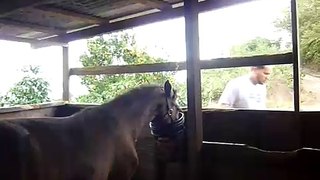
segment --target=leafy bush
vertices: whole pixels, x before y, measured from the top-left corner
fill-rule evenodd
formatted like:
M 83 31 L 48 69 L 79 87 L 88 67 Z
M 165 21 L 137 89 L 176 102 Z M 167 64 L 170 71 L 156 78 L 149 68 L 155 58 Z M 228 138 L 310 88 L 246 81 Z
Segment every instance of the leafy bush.
M 117 34 L 112 34 L 105 38 L 101 37 L 93 40 L 88 40 L 87 46 L 90 54 L 85 54 L 80 57 L 80 61 L 84 67 L 119 65 L 131 65 L 136 64 L 157 63 L 164 62 L 164 59 L 152 57 L 142 50 L 138 49 L 133 35 L 126 33 L 115 33 Z M 89 94 L 83 95 L 77 98 L 75 101 L 87 103 L 102 103 L 110 100 L 128 90 L 139 85 L 146 84 L 162 84 L 167 80 L 174 81 L 172 75 L 175 73 L 169 72 L 161 72 L 157 73 L 129 74 L 86 76 L 82 77 L 82 84 L 88 88 Z
M 27 69 L 23 69 L 22 71 L 26 74 L 25 77 L 11 88 L 8 93 L 0 98 L 2 103 L 1 102 L 1 106 L 12 106 L 16 105 L 35 104 L 46 102 L 50 100 L 48 96 L 49 90 L 49 83 L 43 79 L 37 76 L 39 72 L 39 67 L 33 67 L 31 66 Z

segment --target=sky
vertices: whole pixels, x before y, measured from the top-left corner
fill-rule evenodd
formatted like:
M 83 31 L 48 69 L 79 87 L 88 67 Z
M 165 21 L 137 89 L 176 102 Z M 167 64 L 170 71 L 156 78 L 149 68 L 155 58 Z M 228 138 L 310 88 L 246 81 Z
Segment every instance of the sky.
M 229 50 L 233 45 L 237 45 L 245 42 L 258 36 L 273 39 L 277 39 L 281 37 L 285 39 L 290 38 L 286 33 L 277 31 L 274 27 L 273 22 L 278 18 L 283 16 L 282 10 L 289 8 L 290 0 L 260 0 L 255 2 L 246 3 L 199 14 L 199 29 L 200 59 L 205 60 L 214 58 L 227 57 Z M 50 84 L 51 93 L 50 97 L 57 100 L 62 98 L 62 48 L 58 46 L 49 47 L 38 49 L 32 49 L 29 44 L 23 43 L 0 40 L 0 47 L 1 51 L 0 56 L 1 61 L 0 70 L 0 95 L 4 94 L 17 82 L 23 77 L 20 69 L 27 65 L 39 65 L 41 69 L 41 76 L 45 78 Z M 149 54 L 153 56 L 166 58 L 170 61 L 185 61 L 185 49 L 184 18 L 179 18 L 137 27 L 132 29 L 136 36 L 137 42 L 140 47 L 146 49 Z M 81 67 L 78 57 L 86 51 L 86 40 L 78 40 L 69 43 L 69 67 Z M 70 92 L 73 96 L 77 96 L 86 93 L 86 89 L 81 86 L 79 77 L 72 76 L 70 79 Z M 177 80 L 181 81 L 186 80 L 185 71 L 182 71 L 176 75 Z

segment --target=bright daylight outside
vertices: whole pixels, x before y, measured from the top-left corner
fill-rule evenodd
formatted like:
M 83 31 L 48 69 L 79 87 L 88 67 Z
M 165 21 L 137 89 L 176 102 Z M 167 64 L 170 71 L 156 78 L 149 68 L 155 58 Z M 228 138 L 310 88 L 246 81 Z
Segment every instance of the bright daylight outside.
M 292 51 L 290 7 L 290 0 L 259 0 L 199 14 L 200 52 L 200 60 L 234 57 L 244 57 L 260 55 L 269 55 L 287 53 Z M 145 64 L 167 62 L 178 62 L 185 61 L 185 47 L 184 18 L 170 20 L 146 25 L 123 31 L 82 40 L 74 41 L 69 44 L 69 68 L 80 67 Z M 62 101 L 62 52 L 61 47 L 55 46 L 32 50 L 28 44 L 6 41 L 0 41 L 2 64 L 0 74 L 2 78 L 0 85 L 0 106 L 2 107 L 58 101 Z M 83 76 L 70 76 L 70 94 L 72 103 L 101 103 L 106 102 L 131 88 L 145 84 L 161 84 L 168 79 L 178 88 L 180 106 L 187 106 L 186 71 L 130 74 Z M 299 10 L 299 19 L 301 74 L 300 88 L 301 110 L 306 111 L 317 110 L 320 106 L 320 20 L 320 14 L 316 12 L 320 7 L 320 1 L 308 0 L 298 0 Z M 291 63 L 282 65 L 273 65 L 269 76 L 266 82 L 266 109 L 275 110 L 293 110 L 293 68 Z M 204 108 L 220 108 L 218 102 L 228 82 L 235 78 L 251 73 L 251 67 L 204 69 L 201 72 L 202 83 L 202 104 Z

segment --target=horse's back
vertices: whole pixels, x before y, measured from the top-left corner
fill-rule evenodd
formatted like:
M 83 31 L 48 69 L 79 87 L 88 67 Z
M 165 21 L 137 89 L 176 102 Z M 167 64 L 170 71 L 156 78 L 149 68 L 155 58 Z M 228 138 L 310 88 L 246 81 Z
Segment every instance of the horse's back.
M 1 121 L 0 124 L 0 179 L 21 180 L 25 179 L 26 175 L 26 171 L 28 159 L 29 147 L 28 135 L 28 131 L 22 127 L 16 124 L 5 121 Z

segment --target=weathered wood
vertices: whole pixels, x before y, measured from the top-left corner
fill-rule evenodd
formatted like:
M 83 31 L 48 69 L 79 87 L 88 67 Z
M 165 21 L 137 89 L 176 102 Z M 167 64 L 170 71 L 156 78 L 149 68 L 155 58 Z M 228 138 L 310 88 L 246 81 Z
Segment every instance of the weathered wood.
M 245 144 L 267 150 L 288 151 L 302 148 L 301 135 L 301 129 L 300 122 L 301 120 L 297 119 L 294 112 L 274 111 L 249 111 L 244 110 L 226 111 L 216 111 L 203 111 L 203 136 L 204 141 L 215 142 L 221 142 Z
M 188 109 L 186 125 L 187 131 L 187 148 L 188 154 L 187 159 L 188 165 L 186 170 L 187 178 L 191 180 L 199 178 L 199 171 L 200 167 L 198 165 L 199 157 L 202 146 L 203 136 L 202 117 L 201 82 L 201 73 L 199 51 L 199 36 L 198 13 L 196 6 L 199 0 L 184 0 L 185 31 L 186 51 L 187 82 L 187 109 Z
M 185 62 L 169 62 L 167 63 L 161 63 L 149 64 L 129 65 L 114 66 L 96 67 L 75 68 L 70 68 L 70 75 L 95 75 L 106 74 L 113 75 L 111 74 L 140 73 L 156 72 L 167 71 L 174 71 L 187 69 L 186 68 Z
M 295 112 L 275 111 L 257 111 L 243 110 L 233 111 L 209 110 L 203 110 L 204 142 L 202 146 L 200 166 L 202 166 L 201 172 L 204 179 L 276 179 L 286 179 L 290 180 L 301 179 L 320 179 L 320 174 L 318 164 L 320 160 L 320 153 L 319 149 L 309 149 L 303 147 L 315 148 L 319 148 L 320 129 L 320 112 L 300 112 L 300 125 L 294 117 Z M 135 179 L 144 180 L 155 180 L 154 151 L 154 140 L 150 133 L 150 129 L 147 124 L 143 129 L 137 143 L 137 149 L 140 161 L 140 165 L 136 173 Z M 94 106 L 96 105 L 72 104 L 68 104 L 63 106 L 51 107 L 58 109 L 43 108 L 11 113 L 0 113 L 0 119 L 5 116 L 18 117 L 29 117 L 50 116 L 55 112 L 54 116 L 65 116 L 70 115 L 86 107 Z M 168 164 L 166 180 L 183 180 L 180 164 Z M 242 143 L 239 145 L 218 143 L 206 142 L 207 141 L 213 141 L 235 143 Z M 304 139 L 300 143 L 297 136 Z
M 292 49 L 293 57 L 292 55 L 293 61 L 293 75 L 294 95 L 294 110 L 297 112 L 301 111 L 300 110 L 300 62 L 299 43 L 299 21 L 297 15 L 298 17 L 297 1 L 295 0 L 291 0 L 291 15 L 292 35 Z
M 144 4 L 151 4 L 153 8 L 156 8 L 162 10 L 168 9 L 172 8 L 171 4 L 161 0 L 133 0 L 136 2 Z
M 49 107 L 47 108 L 35 109 L 31 109 L 26 111 L 22 111 L 6 113 L 0 113 L 0 121 L 5 119 L 20 118 L 24 118 L 45 117 L 53 117 L 57 108 L 58 107 Z
M 265 150 L 284 151 L 291 151 L 305 147 L 310 148 L 316 148 L 320 149 L 320 144 L 319 140 L 320 136 L 320 120 L 319 122 L 320 112 L 300 112 L 300 119 L 295 119 L 295 113 L 291 111 L 253 111 L 247 110 L 225 111 L 220 110 L 203 110 L 203 140 L 210 142 L 220 142 L 245 144 Z M 63 102 L 59 102 L 55 103 L 45 103 L 37 105 L 27 105 L 18 107 L 0 108 L 0 118 L 12 116 L 12 115 L 21 117 L 25 115 L 30 116 L 38 109 L 40 113 L 42 109 L 58 108 L 53 116 L 65 116 L 70 115 L 84 108 L 96 106 L 96 104 L 66 104 Z M 152 137 L 148 126 L 147 124 L 141 136 L 144 137 Z M 185 108 L 186 118 L 188 116 Z M 40 114 L 36 113 L 37 117 Z
M 320 149 L 320 140 L 319 142 L 320 136 L 320 130 L 319 132 L 320 126 L 320 112 L 300 112 L 299 115 L 300 115 L 301 123 L 300 125 L 301 129 L 301 135 L 303 146 L 309 148 L 316 148 Z
M 316 150 L 301 149 L 297 151 L 283 152 L 272 152 L 262 151 L 258 149 L 241 146 L 230 145 L 228 146 L 224 145 L 206 144 L 203 145 L 202 158 L 203 167 L 202 172 L 205 175 L 206 179 L 217 179 L 221 180 L 236 179 L 244 179 L 249 180 L 262 179 L 285 180 L 315 179 L 319 179 L 320 175 L 317 164 L 320 160 L 320 152 Z
M 68 42 L 84 38 L 89 38 L 101 34 L 108 33 L 124 29 L 132 28 L 137 26 L 144 25 L 149 23 L 153 23 L 171 19 L 175 18 L 179 18 L 184 16 L 183 6 L 181 7 L 173 8 L 169 8 L 165 10 L 146 15 L 125 20 L 112 23 L 107 23 L 103 25 L 96 27 L 59 36 L 59 37 L 50 38 L 51 41 L 56 42 Z M 197 11 L 202 12 L 222 8 L 233 5 L 248 2 L 255 1 L 257 0 L 227 0 L 229 1 L 221 0 L 217 0 L 213 1 L 206 0 L 208 1 L 203 1 L 199 2 L 196 6 Z M 40 43 L 36 43 L 38 44 L 34 44 L 34 47 L 45 47 Z M 119 18 L 121 17 L 116 17 Z
M 290 52 L 288 53 L 279 54 L 267 55 L 263 55 L 244 57 L 225 58 L 221 58 L 203 61 L 200 61 L 201 69 L 207 69 L 224 68 L 228 68 L 243 67 L 250 66 L 271 65 L 292 64 L 292 53 Z
M 28 105 L 22 105 L 10 107 L 1 107 L 0 110 L 0 114 L 20 112 L 23 111 L 28 111 L 38 109 L 49 108 L 54 107 L 63 106 L 66 104 L 63 102 L 51 102 L 49 103 L 34 104 Z
M 26 7 L 31 6 L 38 3 L 45 1 L 43 0 L 12 0 L 10 1 L 2 2 L 0 8 L 0 17 L 3 16 L 8 13 L 15 10 Z
M 24 105 L 12 107 L 0 108 L 0 120 L 7 118 L 15 118 L 34 117 L 44 117 L 42 116 L 50 117 L 55 116 L 57 108 L 58 109 L 64 107 L 65 103 L 63 102 L 55 102 L 53 103 L 46 103 L 30 105 Z
M 82 14 L 75 12 L 58 8 L 47 6 L 36 6 L 35 8 L 43 11 L 47 11 L 51 12 L 64 16 L 72 17 L 74 19 L 83 20 L 88 21 L 92 23 L 102 24 L 108 22 L 108 19 L 100 18 L 102 17 L 97 17 L 92 15 Z
M 63 101 L 69 101 L 69 93 L 70 95 L 69 90 L 69 77 L 70 79 L 69 70 L 69 53 L 68 46 L 64 46 L 62 47 L 63 49 Z
M 186 62 L 168 62 L 166 63 L 145 64 L 133 65 L 110 66 L 98 67 L 72 68 L 70 70 L 70 75 L 95 75 L 106 74 L 113 75 L 111 74 L 140 73 L 156 72 L 167 71 L 175 71 L 186 70 Z M 292 53 L 284 53 L 286 54 L 268 55 L 248 57 L 226 58 L 220 58 L 216 59 L 199 61 L 200 67 L 202 69 L 229 68 L 236 67 L 250 66 L 265 65 L 271 65 L 288 64 L 292 63 Z
M 222 8 L 229 7 L 236 5 L 238 5 L 244 3 L 248 3 L 256 1 L 260 1 L 258 0 L 237 0 L 239 1 L 231 0 L 205 0 L 208 1 L 206 5 L 203 4 L 203 6 L 199 6 L 199 11 L 202 12 L 210 11 L 214 9 L 218 9 Z
M 0 40 L 15 41 L 19 42 L 28 43 L 32 44 L 37 42 L 37 40 L 30 39 L 26 38 L 17 37 L 13 36 L 11 36 L 4 34 L 0 33 Z
M 52 34 L 62 34 L 67 32 L 66 30 L 58 28 L 53 27 L 49 27 L 35 24 L 25 22 L 21 22 L 13 20 L 12 20 L 1 18 L 0 21 L 0 23 L 7 25 L 16 26 L 16 27 L 25 28 L 32 29 L 30 30 L 37 31 Z

